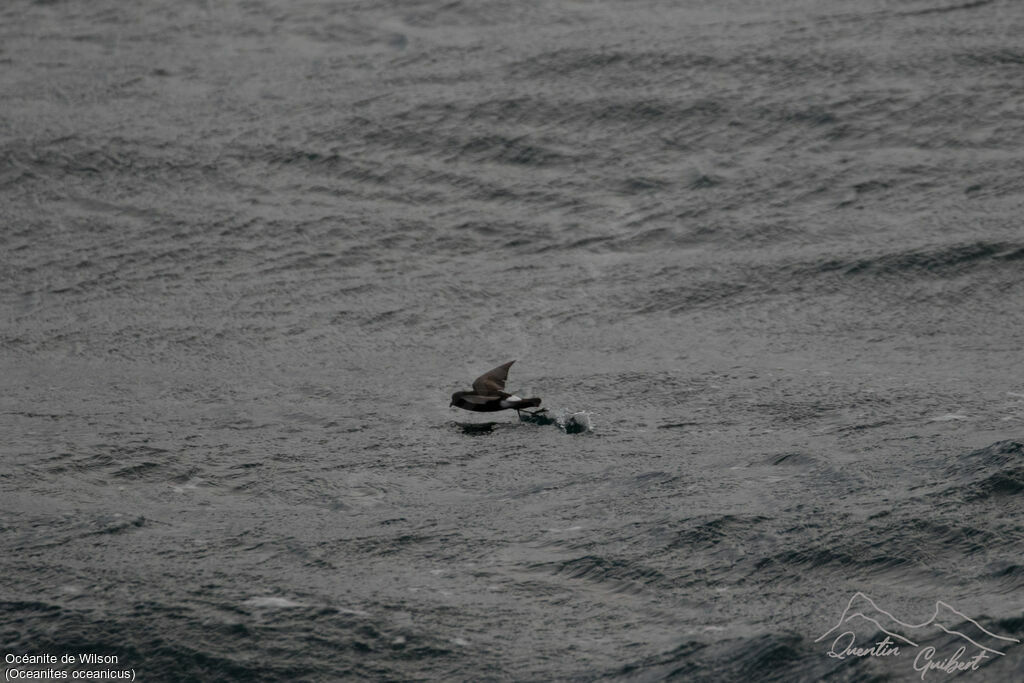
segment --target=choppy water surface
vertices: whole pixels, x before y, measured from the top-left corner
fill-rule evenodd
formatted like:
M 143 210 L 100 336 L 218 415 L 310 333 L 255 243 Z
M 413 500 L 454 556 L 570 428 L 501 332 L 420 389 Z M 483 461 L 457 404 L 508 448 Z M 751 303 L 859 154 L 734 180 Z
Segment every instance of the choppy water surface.
M 1024 228 L 1024 9 L 1014 0 L 634 2 L 11 2 L 0 7 L 0 432 L 0 638 L 6 653 L 113 654 L 145 680 L 529 679 L 919 680 L 911 656 L 830 658 L 823 640 L 858 591 L 902 622 L 924 624 L 941 600 L 974 623 L 941 612 L 949 628 L 1024 640 Z M 560 425 L 456 411 L 447 398 L 485 370 L 515 357 L 509 388 L 542 399 Z M 1024 679 L 1024 646 L 987 639 L 1006 648 L 960 680 Z M 960 642 L 938 631 L 922 636 L 944 654 Z M 570 435 L 563 426 L 577 412 L 593 429 Z

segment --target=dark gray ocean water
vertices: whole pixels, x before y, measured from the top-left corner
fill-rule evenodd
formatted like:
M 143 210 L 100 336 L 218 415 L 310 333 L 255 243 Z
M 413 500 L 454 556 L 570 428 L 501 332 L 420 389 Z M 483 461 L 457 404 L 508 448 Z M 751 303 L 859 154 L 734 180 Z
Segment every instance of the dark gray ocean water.
M 523 680 L 728 681 L 1021 681 L 1024 673 L 1024 523 L 1024 4 L 1016 0 L 433 2 L 6 0 L 0 7 L 0 638 L 6 673 L 48 668 L 10 657 L 102 654 L 117 664 L 57 664 L 64 672 L 129 670 L 145 681 Z M 515 358 L 508 388 L 543 400 L 553 422 L 450 409 L 448 397 L 488 369 Z M 847 631 L 865 649 L 895 632 L 899 654 L 842 655 Z M 978 670 L 917 670 L 955 656 Z

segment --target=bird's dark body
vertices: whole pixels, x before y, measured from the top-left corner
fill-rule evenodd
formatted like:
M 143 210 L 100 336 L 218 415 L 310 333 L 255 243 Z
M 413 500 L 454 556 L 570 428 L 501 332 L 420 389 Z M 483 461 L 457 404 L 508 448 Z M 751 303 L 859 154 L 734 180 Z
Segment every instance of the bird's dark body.
M 507 396 L 483 397 L 470 392 L 455 392 L 451 399 L 451 405 L 468 410 L 478 412 L 491 412 L 509 409 L 521 409 L 538 407 L 541 403 L 541 398 L 514 400 Z
M 462 391 L 456 392 L 452 395 L 450 405 L 474 412 L 492 412 L 509 409 L 519 410 L 538 407 L 541 403 L 541 398 L 532 398 L 524 399 L 510 394 L 504 391 L 506 381 L 509 368 L 516 361 L 510 361 L 477 378 L 474 382 L 472 391 Z

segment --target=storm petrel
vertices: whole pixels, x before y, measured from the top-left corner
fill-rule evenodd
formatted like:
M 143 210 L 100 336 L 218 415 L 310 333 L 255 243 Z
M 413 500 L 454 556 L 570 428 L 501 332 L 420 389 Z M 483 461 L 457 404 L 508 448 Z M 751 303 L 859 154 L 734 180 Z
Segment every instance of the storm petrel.
M 450 405 L 475 412 L 490 412 L 514 408 L 517 412 L 522 409 L 537 407 L 541 404 L 541 398 L 531 398 L 525 399 L 508 393 L 504 391 L 509 369 L 515 361 L 513 360 L 493 369 L 477 378 L 472 384 L 473 390 L 456 392 L 452 395 Z

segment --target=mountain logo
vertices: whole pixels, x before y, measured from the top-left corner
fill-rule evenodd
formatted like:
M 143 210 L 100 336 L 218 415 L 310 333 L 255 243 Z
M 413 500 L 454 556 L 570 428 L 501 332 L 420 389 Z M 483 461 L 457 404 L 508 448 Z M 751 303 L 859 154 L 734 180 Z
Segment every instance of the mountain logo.
M 1015 638 L 996 634 L 944 601 L 936 601 L 933 615 L 922 623 L 912 623 L 904 621 L 878 606 L 870 597 L 858 591 L 850 598 L 837 623 L 813 642 L 820 642 L 832 638 L 831 645 L 826 654 L 830 657 L 840 659 L 866 657 L 897 657 L 915 651 L 913 670 L 920 672 L 923 680 L 928 671 L 936 670 L 949 673 L 978 669 L 984 660 L 1005 655 L 1007 648 L 1021 641 Z M 949 641 L 959 646 L 949 657 L 937 658 L 937 647 L 925 643 L 936 639 L 942 639 L 944 647 L 949 647 Z M 876 639 L 870 646 L 857 645 L 858 634 Z

